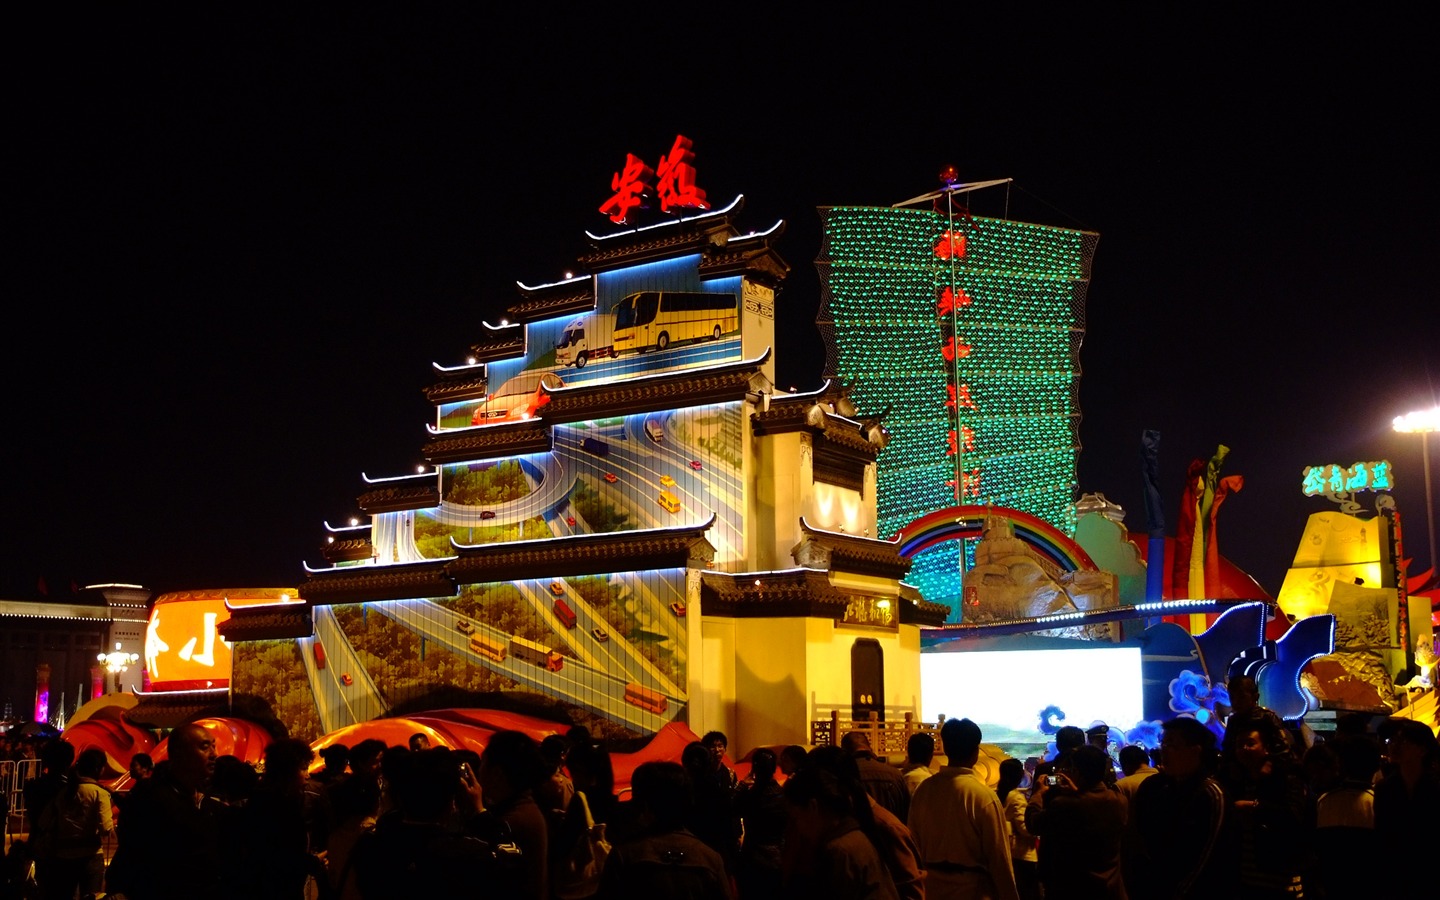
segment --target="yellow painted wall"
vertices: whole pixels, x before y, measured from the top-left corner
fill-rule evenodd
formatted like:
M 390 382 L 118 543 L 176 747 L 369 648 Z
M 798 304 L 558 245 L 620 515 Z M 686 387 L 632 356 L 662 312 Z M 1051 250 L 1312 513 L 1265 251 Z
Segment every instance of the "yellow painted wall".
M 701 616 L 698 621 L 699 641 L 692 644 L 691 658 L 690 726 L 698 736 L 710 730 L 721 730 L 734 743 L 736 709 L 739 698 L 736 688 L 736 621 L 728 618 Z
M 735 688 L 737 697 L 745 699 L 735 705 L 736 713 L 730 734 L 732 752 L 737 757 L 759 745 L 808 743 L 808 733 L 803 723 L 808 721 L 808 674 L 803 662 L 806 650 L 809 620 L 799 618 L 733 620 L 736 645 L 746 649 L 735 657 Z
M 746 568 L 750 571 L 767 571 L 792 568 L 795 564 L 791 551 L 799 541 L 799 520 L 809 506 L 813 483 L 809 435 L 798 432 L 766 436 L 758 440 L 750 437 L 750 451 L 747 455 L 747 465 L 754 466 L 752 483 L 756 486 L 747 499 L 746 538 L 748 555 Z
M 722 652 L 729 641 L 728 664 L 705 661 L 705 668 L 733 684 L 733 698 L 707 702 L 690 723 L 697 734 L 715 727 L 728 735 L 733 756 L 740 756 L 756 746 L 810 742 L 809 721 L 827 716 L 837 707 L 846 718 L 850 714 L 851 648 L 858 638 L 878 639 L 884 656 L 886 707 L 919 710 L 919 627 L 904 626 L 896 633 L 839 626 L 831 620 L 808 618 L 704 620 L 704 652 Z
M 867 510 L 863 492 L 821 482 L 814 485 L 814 494 L 806 520 L 810 525 L 824 530 L 868 537 L 873 537 L 873 501 Z

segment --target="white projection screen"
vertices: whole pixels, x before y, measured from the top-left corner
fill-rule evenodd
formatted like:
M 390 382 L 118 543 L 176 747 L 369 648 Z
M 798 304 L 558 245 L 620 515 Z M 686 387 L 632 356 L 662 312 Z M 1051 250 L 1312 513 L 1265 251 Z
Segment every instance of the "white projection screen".
M 922 715 L 926 721 L 935 722 L 942 714 L 949 718 L 969 718 L 981 727 L 984 742 L 1003 746 L 1013 744 L 1044 744 L 1052 738 L 1040 729 L 1042 713 L 1053 706 L 1060 711 L 1051 715 L 1051 725 L 1075 725 L 1084 728 L 1099 720 L 1123 732 L 1131 729 L 1143 718 L 1141 648 L 1100 646 L 1095 648 L 994 651 L 933 652 L 921 653 Z

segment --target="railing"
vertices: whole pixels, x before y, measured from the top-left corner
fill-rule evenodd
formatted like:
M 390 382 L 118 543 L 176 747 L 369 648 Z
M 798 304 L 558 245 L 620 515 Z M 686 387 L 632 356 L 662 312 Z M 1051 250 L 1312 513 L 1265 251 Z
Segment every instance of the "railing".
M 0 849 L 8 853 L 9 848 L 10 822 L 10 812 L 15 802 L 13 787 L 15 762 L 11 760 L 0 760 L 0 807 L 5 813 L 0 823 L 0 839 L 4 839 Z
M 4 817 L 3 828 L 4 837 L 8 840 L 10 835 L 26 830 L 24 825 L 25 805 L 23 790 L 26 781 L 39 776 L 41 769 L 40 760 L 36 759 L 0 761 L 0 789 L 8 803 L 8 814 Z
M 929 733 L 934 737 L 939 751 L 939 730 L 944 721 L 943 716 L 936 724 L 918 720 L 912 711 L 905 711 L 901 720 L 897 721 L 891 717 L 881 721 L 877 712 L 871 711 L 866 719 L 842 718 L 839 710 L 832 710 L 829 718 L 812 720 L 810 732 L 810 743 L 816 746 L 838 745 L 843 735 L 851 731 L 857 731 L 865 734 L 875 755 L 898 762 L 905 757 L 910 736 L 918 732 Z

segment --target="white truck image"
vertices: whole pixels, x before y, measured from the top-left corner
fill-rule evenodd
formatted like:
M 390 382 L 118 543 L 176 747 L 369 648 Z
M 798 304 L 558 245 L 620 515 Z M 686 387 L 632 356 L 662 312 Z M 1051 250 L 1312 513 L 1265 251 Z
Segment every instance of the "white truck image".
M 614 357 L 613 340 L 615 317 L 613 313 L 596 312 L 575 319 L 565 326 L 556 348 L 556 365 L 583 367 L 591 360 Z

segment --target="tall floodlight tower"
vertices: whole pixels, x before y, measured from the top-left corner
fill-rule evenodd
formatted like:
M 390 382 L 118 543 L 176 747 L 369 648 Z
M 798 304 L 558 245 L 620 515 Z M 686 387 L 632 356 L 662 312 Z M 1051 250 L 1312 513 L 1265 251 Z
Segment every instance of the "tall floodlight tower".
M 1432 572 L 1440 572 L 1440 562 L 1437 558 L 1436 522 L 1434 509 L 1435 495 L 1432 485 L 1429 446 L 1429 435 L 1440 431 L 1440 407 L 1435 407 L 1429 410 L 1417 410 L 1393 419 L 1394 430 L 1401 433 L 1418 433 L 1421 437 L 1421 450 L 1426 501 L 1429 563 Z
M 821 207 L 824 236 L 817 265 L 823 288 L 818 324 L 828 346 L 826 373 L 852 386 L 856 406 L 870 415 L 884 411 L 889 443 L 878 459 L 878 537 L 888 537 L 922 514 L 958 505 L 999 505 L 1031 513 L 1071 535 L 1075 525 L 1076 459 L 1079 448 L 1079 353 L 1085 330 L 1085 300 L 1098 234 L 971 215 L 964 201 L 968 191 L 1005 183 L 958 184 L 948 171 L 941 190 L 892 207 Z M 953 622 L 964 619 L 959 576 L 966 568 L 968 548 L 951 544 L 917 554 L 907 581 L 919 587 L 927 600 L 951 605 Z

